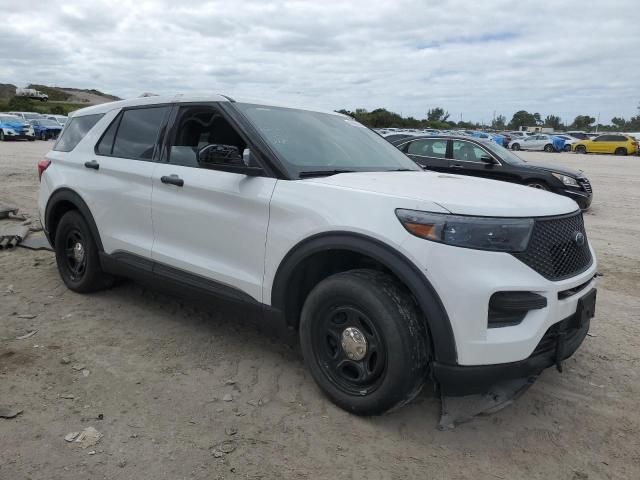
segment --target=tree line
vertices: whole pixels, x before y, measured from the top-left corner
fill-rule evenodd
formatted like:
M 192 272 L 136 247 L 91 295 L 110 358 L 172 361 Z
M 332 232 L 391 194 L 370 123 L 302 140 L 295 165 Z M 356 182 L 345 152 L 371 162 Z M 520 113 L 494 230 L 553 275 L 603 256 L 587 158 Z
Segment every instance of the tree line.
M 577 115 L 571 123 L 566 123 L 557 115 L 549 114 L 544 117 L 538 112 L 533 113 L 523 110 L 515 112 L 508 123 L 505 115 L 497 115 L 490 124 L 483 124 L 476 122 L 454 121 L 450 119 L 450 114 L 441 107 L 435 107 L 427 111 L 426 119 L 417 119 L 413 117 L 404 117 L 397 113 L 381 108 L 370 111 L 360 108 L 350 111 L 345 109 L 337 110 L 337 112 L 350 116 L 366 126 L 373 128 L 393 127 L 398 128 L 425 128 L 448 129 L 452 128 L 475 129 L 482 129 L 489 128 L 497 130 L 516 130 L 524 126 L 535 126 L 550 127 L 556 130 L 568 129 L 573 130 L 595 130 L 597 126 L 598 131 L 640 131 L 640 104 L 637 115 L 627 119 L 620 117 L 612 117 L 610 124 L 596 124 L 596 118 L 589 115 Z

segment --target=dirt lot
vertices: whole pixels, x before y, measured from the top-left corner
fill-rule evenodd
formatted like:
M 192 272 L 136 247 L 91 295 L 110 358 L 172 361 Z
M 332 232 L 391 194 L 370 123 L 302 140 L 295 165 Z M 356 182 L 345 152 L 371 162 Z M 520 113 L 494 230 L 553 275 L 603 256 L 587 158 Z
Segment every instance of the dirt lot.
M 567 362 L 564 375 L 549 369 L 516 404 L 492 416 L 479 418 L 452 431 L 438 432 L 439 402 L 428 390 L 412 404 L 395 413 L 377 418 L 359 418 L 345 413 L 324 399 L 303 367 L 299 351 L 276 339 L 265 337 L 245 318 L 246 313 L 229 306 L 203 307 L 166 297 L 130 282 L 98 294 L 82 296 L 68 291 L 59 279 L 52 253 L 21 250 L 0 252 L 0 404 L 19 406 L 25 412 L 13 419 L 0 419 L 0 480 L 35 479 L 89 479 L 341 478 L 544 479 L 640 479 L 640 247 L 640 158 L 523 153 L 523 157 L 585 169 L 597 195 L 592 209 L 586 216 L 589 235 L 598 253 L 601 273 L 596 317 L 583 347 Z M 0 203 L 11 203 L 36 216 L 37 179 L 35 165 L 52 143 L 0 143 Z M 105 435 L 96 446 L 84 450 L 64 440 L 66 434 L 92 426 Z M 15 339 L 34 329 L 38 333 L 27 339 Z

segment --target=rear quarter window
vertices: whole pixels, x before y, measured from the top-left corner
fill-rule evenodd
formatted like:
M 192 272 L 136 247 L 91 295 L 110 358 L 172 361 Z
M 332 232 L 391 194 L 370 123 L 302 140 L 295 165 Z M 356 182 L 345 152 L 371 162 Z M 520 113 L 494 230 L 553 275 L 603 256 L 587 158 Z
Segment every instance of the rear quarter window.
M 98 121 L 102 118 L 103 114 L 94 114 L 75 117 L 68 121 L 53 149 L 54 151 L 71 152 L 77 145 L 95 125 Z

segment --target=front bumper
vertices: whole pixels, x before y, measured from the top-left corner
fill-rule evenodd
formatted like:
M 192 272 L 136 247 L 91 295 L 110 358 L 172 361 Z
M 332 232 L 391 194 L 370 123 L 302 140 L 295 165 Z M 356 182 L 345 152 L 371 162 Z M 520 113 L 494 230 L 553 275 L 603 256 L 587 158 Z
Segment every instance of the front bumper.
M 434 362 L 432 366 L 432 376 L 438 383 L 442 393 L 448 396 L 459 396 L 484 393 L 492 386 L 500 382 L 517 379 L 525 379 L 539 375 L 544 369 L 557 365 L 560 370 L 562 362 L 574 354 L 583 342 L 589 330 L 590 320 L 585 321 L 578 325 L 577 313 L 571 316 L 549 328 L 531 355 L 524 360 L 502 364 L 471 366 L 450 365 Z
M 566 196 L 572 199 L 577 203 L 581 210 L 587 210 L 590 206 L 592 202 L 593 197 L 593 193 L 572 189 L 563 189 L 554 193 L 557 193 Z

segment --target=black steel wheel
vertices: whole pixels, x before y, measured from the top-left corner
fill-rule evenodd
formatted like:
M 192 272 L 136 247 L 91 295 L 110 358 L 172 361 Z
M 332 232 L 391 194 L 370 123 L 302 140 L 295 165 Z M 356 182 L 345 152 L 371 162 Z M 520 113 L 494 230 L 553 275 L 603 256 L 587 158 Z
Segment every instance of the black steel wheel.
M 59 273 L 66 286 L 71 290 L 82 293 L 90 292 L 109 287 L 113 284 L 113 278 L 102 270 L 99 259 L 96 243 L 84 218 L 78 211 L 73 210 L 64 214 L 56 227 L 54 244 L 57 264 Z
M 427 370 L 429 344 L 427 331 L 420 314 L 411 296 L 395 278 L 382 272 L 362 269 L 338 273 L 323 280 L 309 293 L 302 310 L 300 326 L 300 340 L 305 363 L 318 385 L 333 402 L 345 410 L 360 415 L 377 415 L 399 407 L 412 400 L 420 391 L 424 383 Z

